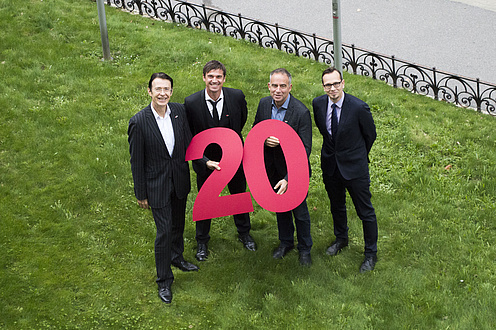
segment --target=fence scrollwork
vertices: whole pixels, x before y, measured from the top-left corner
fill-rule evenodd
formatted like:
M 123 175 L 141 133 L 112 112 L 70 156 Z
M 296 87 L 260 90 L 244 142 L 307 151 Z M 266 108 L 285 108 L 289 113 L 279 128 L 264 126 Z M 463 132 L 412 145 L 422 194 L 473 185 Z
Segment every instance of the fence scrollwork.
M 107 4 L 124 10 L 157 19 L 186 25 L 193 28 L 202 29 L 222 35 L 244 40 L 257 44 L 262 47 L 278 49 L 294 55 L 316 60 L 332 65 L 334 61 L 333 41 L 328 39 L 311 35 L 282 27 L 277 24 L 271 24 L 214 9 L 203 5 L 199 5 L 179 0 L 106 0 Z M 406 89 L 412 92 L 455 104 L 462 107 L 472 108 L 496 117 L 496 84 L 492 84 L 419 65 L 357 47 L 353 45 L 342 44 L 343 69 L 351 73 L 366 76 L 386 82 L 394 87 Z

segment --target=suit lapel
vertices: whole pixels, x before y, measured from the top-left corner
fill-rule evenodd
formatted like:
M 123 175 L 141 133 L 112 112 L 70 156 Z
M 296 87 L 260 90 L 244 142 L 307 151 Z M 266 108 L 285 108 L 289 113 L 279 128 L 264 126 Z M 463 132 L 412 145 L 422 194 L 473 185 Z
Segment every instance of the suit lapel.
M 171 120 L 173 128 L 175 143 L 174 149 L 172 154 L 173 156 L 176 151 L 179 140 L 180 142 L 181 130 L 180 132 L 181 127 L 179 126 L 178 115 L 178 114 L 174 104 L 169 103 L 169 104 L 171 111 Z
M 231 105 L 232 100 L 229 94 L 225 88 L 223 88 L 224 101 L 223 111 L 222 109 L 222 114 L 223 118 L 224 116 L 229 118 L 230 116 L 230 109 L 232 109 L 234 108 L 232 104 Z
M 272 99 L 273 98 L 269 97 L 266 99 L 268 100 L 267 105 L 264 110 L 264 118 L 267 119 L 271 119 L 272 117 Z
M 294 108 L 293 97 L 291 94 L 287 110 L 283 120 L 286 124 L 289 124 L 291 121 L 294 114 Z
M 323 128 L 323 131 L 327 132 L 330 138 L 330 134 L 327 130 L 327 112 L 329 104 L 329 98 L 326 94 L 322 99 L 322 100 L 318 106 L 318 110 L 316 114 L 319 118 L 318 117 L 318 121 Z
M 203 129 L 206 129 L 214 127 L 213 124 L 213 119 L 211 114 L 207 106 L 207 102 L 205 96 L 206 92 L 204 88 L 201 92 L 199 103 L 199 119 L 201 119 L 201 125 L 199 125 L 205 128 Z
M 153 136 L 158 140 L 158 144 L 162 147 L 160 150 L 168 151 L 166 145 L 159 128 L 150 106 L 149 106 L 146 112 L 146 118 L 147 124 Z M 169 153 L 165 151 L 166 157 L 170 157 Z
M 344 97 L 344 101 L 342 105 L 341 111 L 340 118 L 339 122 L 337 135 L 339 136 L 341 130 L 339 129 L 341 125 L 345 125 L 350 115 L 349 98 L 348 96 L 347 98 L 345 93 Z

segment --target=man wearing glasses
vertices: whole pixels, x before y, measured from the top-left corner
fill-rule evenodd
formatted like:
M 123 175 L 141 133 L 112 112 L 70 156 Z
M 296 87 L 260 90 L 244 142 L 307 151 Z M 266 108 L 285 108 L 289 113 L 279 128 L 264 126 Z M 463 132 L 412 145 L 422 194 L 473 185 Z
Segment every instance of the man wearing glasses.
M 321 165 L 324 184 L 329 198 L 334 227 L 335 240 L 327 250 L 327 254 L 333 256 L 337 254 L 348 245 L 348 232 L 346 208 L 346 189 L 350 195 L 354 204 L 357 214 L 362 221 L 365 245 L 365 257 L 360 269 L 361 273 L 373 270 L 377 260 L 377 244 L 378 232 L 375 211 L 371 203 L 370 180 L 368 164 L 369 160 L 368 155 L 376 137 L 376 129 L 369 106 L 361 100 L 343 91 L 345 83 L 340 71 L 332 67 L 323 71 L 322 78 L 323 87 L 326 94 L 315 98 L 313 102 L 314 120 L 323 138 L 323 143 L 321 153 Z

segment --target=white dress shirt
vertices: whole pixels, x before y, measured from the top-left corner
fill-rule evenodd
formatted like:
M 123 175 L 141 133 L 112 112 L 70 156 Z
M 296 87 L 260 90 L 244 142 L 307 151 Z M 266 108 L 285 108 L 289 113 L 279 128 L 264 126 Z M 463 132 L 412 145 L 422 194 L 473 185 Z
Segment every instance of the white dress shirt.
M 221 93 L 217 101 L 218 101 L 216 108 L 219 116 L 219 120 L 220 120 L 222 116 L 223 106 L 224 102 L 223 101 L 223 91 L 221 91 Z M 209 100 L 211 100 L 215 102 L 208 94 L 206 90 L 205 91 L 205 98 L 207 106 L 212 117 L 213 117 L 213 106 Z
M 163 118 L 160 116 L 153 107 L 151 104 L 151 108 L 162 136 L 166 145 L 168 151 L 171 158 L 174 149 L 175 141 L 174 132 L 170 115 L 171 115 L 171 111 L 169 105 L 167 105 L 166 112 Z

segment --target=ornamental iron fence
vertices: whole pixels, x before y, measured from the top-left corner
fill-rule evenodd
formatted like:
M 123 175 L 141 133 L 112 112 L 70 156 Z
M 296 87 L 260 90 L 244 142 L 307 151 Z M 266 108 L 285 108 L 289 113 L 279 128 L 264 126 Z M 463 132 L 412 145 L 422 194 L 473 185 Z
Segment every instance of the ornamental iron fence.
M 333 40 L 308 34 L 282 27 L 277 24 L 271 24 L 221 11 L 207 6 L 194 4 L 179 0 L 106 0 L 107 5 L 160 20 L 172 22 L 255 43 L 262 47 L 278 49 L 294 55 L 312 59 L 331 65 L 334 61 Z M 480 112 L 496 116 L 496 85 L 486 82 L 442 71 L 416 64 L 347 44 L 342 44 L 343 69 L 351 73 L 366 76 L 386 82 L 396 88 L 403 88 L 415 93 L 451 103 L 462 107 L 473 108 Z

